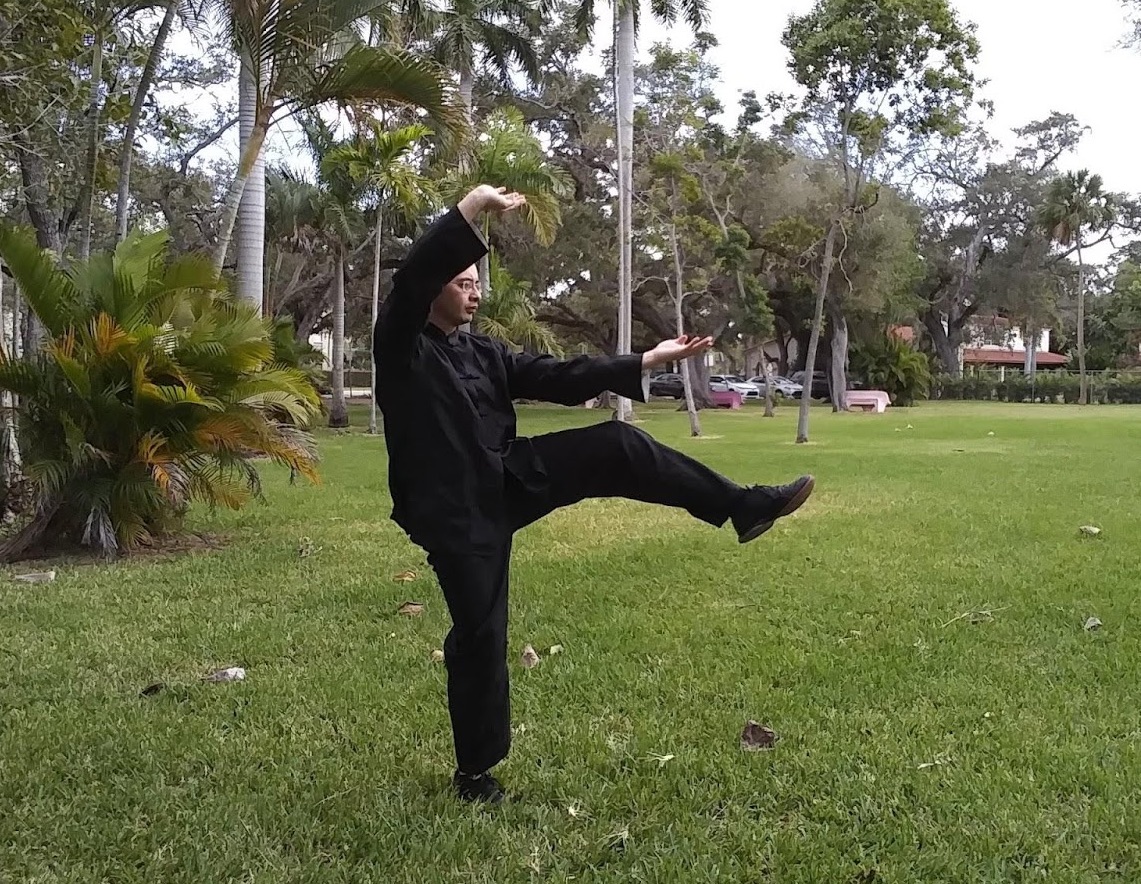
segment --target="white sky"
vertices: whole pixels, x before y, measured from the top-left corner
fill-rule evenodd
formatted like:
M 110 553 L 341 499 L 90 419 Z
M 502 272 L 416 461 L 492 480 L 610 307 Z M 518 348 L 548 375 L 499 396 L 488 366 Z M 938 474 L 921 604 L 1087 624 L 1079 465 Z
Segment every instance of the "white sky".
M 990 81 L 981 94 L 996 104 L 991 135 L 1006 142 L 1012 128 L 1046 117 L 1053 111 L 1074 114 L 1080 123 L 1091 128 L 1078 150 L 1061 161 L 1062 170 L 1085 168 L 1102 175 L 1109 190 L 1141 194 L 1141 163 L 1137 158 L 1141 127 L 1132 96 L 1141 82 L 1141 51 L 1119 46 L 1128 29 L 1120 0 L 952 0 L 962 18 L 976 24 L 981 49 L 977 72 L 980 78 Z M 761 97 L 770 92 L 794 91 L 780 37 L 789 15 L 807 12 L 813 0 L 709 0 L 709 28 L 721 44 L 709 56 L 722 74 L 721 101 L 734 117 L 738 94 L 751 88 Z M 668 37 L 675 46 L 685 46 L 692 38 L 687 25 L 666 30 L 646 13 L 639 36 L 640 51 Z M 595 42 L 599 45 L 610 40 L 611 23 L 600 20 Z

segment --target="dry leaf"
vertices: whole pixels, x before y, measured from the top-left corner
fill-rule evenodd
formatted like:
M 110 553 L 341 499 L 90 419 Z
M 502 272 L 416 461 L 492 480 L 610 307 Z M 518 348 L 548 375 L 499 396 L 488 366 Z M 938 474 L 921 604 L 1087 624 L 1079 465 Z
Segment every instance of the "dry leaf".
M 165 684 L 160 681 L 151 684 L 143 688 L 139 695 L 145 697 L 155 696 L 165 688 Z
M 53 582 L 56 576 L 56 570 L 49 570 L 51 571 L 33 572 L 13 576 L 16 581 L 32 584 L 41 584 Z
M 674 759 L 676 756 L 672 754 L 668 754 L 664 755 L 651 755 L 649 758 L 658 762 L 659 768 L 664 767 L 666 763 Z
M 618 852 L 623 852 L 626 848 L 630 836 L 628 826 L 612 833 L 607 837 L 606 841 L 609 848 Z
M 393 581 L 403 583 L 413 582 L 417 576 L 416 572 L 412 570 L 406 570 L 392 576 Z
M 774 747 L 779 738 L 773 730 L 750 719 L 745 726 L 740 739 L 741 748 L 747 751 L 770 750 Z
M 313 541 L 308 537 L 303 537 L 299 542 L 299 557 L 304 558 L 311 556 L 317 549 L 314 545 Z
M 550 647 L 548 654 L 552 656 L 563 652 L 564 649 L 562 645 L 556 644 Z
M 906 427 L 906 429 L 914 429 L 913 425 L 909 424 Z
M 406 601 L 397 609 L 397 613 L 408 616 L 419 616 L 424 611 L 424 604 L 419 602 L 411 601 Z
M 244 680 L 246 676 L 246 670 L 241 667 L 229 667 L 229 668 L 218 670 L 203 678 L 204 681 L 215 683 L 221 683 Z
M 992 437 L 996 434 L 992 431 L 987 433 L 988 437 Z
M 432 651 L 431 657 L 432 661 L 436 663 L 440 663 L 444 662 L 444 652 L 438 649 Z
M 1080 532 L 1088 536 L 1097 536 L 1101 533 L 1101 529 L 1098 527 L 1090 525 L 1084 525 L 1079 528 Z
M 531 645 L 527 644 L 523 650 L 521 657 L 521 662 L 524 668 L 530 669 L 538 665 L 540 658 Z
M 918 765 L 918 770 L 923 770 L 948 764 L 950 759 L 945 755 L 941 755 L 929 762 L 925 762 Z
M 1087 631 L 1092 631 L 1098 629 L 1103 625 L 1099 618 L 1092 616 L 1085 621 L 1084 628 Z

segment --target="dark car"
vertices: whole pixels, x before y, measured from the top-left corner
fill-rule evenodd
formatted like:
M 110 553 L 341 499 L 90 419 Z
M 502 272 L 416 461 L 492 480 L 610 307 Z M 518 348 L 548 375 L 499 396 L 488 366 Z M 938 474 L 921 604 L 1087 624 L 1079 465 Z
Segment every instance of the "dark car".
M 684 397 L 684 386 L 682 376 L 677 373 L 664 373 L 651 376 L 649 383 L 650 395 L 680 399 Z
M 822 371 L 814 371 L 812 380 L 810 396 L 814 399 L 830 400 L 830 391 L 828 379 L 826 373 Z M 790 380 L 803 386 L 805 379 L 805 371 L 799 371 L 794 373 L 790 376 Z

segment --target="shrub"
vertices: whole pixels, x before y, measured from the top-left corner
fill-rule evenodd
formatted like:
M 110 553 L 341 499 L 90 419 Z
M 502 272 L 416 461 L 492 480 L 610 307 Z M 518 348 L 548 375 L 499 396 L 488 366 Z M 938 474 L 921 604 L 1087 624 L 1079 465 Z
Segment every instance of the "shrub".
M 859 343 L 853 349 L 850 360 L 851 369 L 872 389 L 881 389 L 888 393 L 894 405 L 909 406 L 919 399 L 927 399 L 932 381 L 932 376 L 927 358 L 908 344 L 893 335 L 884 335 L 872 341 Z
M 147 544 L 177 529 L 192 500 L 237 509 L 262 492 L 253 459 L 266 456 L 315 481 L 316 452 L 305 428 L 319 409 L 319 397 L 302 372 L 276 363 L 269 324 L 251 307 L 231 297 L 204 256 L 185 256 L 168 262 L 166 233 L 130 237 L 115 250 L 64 271 L 23 231 L 0 226 L 0 253 L 43 329 L 41 348 L 30 360 L 16 361 L 0 351 L 0 389 L 16 394 L 19 450 L 34 494 L 26 524 L 0 547 L 0 558 L 11 561 L 41 544 L 45 537 L 110 553 Z

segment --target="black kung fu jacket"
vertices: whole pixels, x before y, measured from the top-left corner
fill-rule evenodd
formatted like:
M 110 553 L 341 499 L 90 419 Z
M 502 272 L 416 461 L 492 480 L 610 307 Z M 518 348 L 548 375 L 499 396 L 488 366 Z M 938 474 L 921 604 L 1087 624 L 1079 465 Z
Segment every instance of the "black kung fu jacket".
M 511 536 L 504 509 L 504 470 L 511 472 L 527 489 L 541 493 L 545 483 L 545 467 L 533 453 L 528 440 L 517 438 L 513 399 L 539 400 L 578 406 L 607 390 L 643 403 L 647 397 L 640 356 L 556 358 L 519 353 L 487 337 L 459 332 L 445 334 L 427 321 L 431 303 L 448 282 L 487 253 L 486 242 L 455 206 L 426 229 L 394 276 L 393 289 L 383 305 L 373 332 L 373 348 L 377 366 L 376 402 L 383 413 L 394 521 L 423 549 L 444 552 L 475 552 L 496 547 Z

